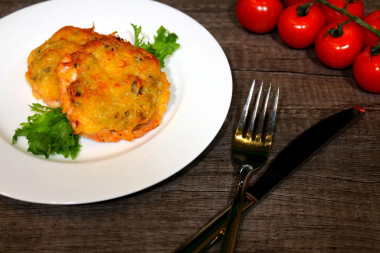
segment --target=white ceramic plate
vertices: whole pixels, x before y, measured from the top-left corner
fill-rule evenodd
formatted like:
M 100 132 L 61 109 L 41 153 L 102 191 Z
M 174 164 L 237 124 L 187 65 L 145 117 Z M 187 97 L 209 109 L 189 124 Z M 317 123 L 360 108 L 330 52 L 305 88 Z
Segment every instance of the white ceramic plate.
M 75 204 L 95 202 L 127 195 L 149 187 L 171 176 L 186 166 L 208 146 L 220 129 L 228 112 L 232 95 L 232 80 L 230 68 L 224 53 L 218 43 L 208 31 L 193 19 L 178 10 L 157 2 L 145 0 L 55 0 L 34 5 L 11 14 L 0 20 L 1 41 L 0 46 L 0 194 L 13 198 L 31 202 L 53 204 Z M 120 37 L 133 41 L 133 31 L 131 23 L 142 26 L 143 34 L 151 39 L 160 25 L 179 36 L 180 49 L 167 59 L 165 71 L 171 84 L 171 96 L 167 111 L 160 126 L 139 139 L 131 142 L 99 143 L 81 137 L 82 148 L 77 160 L 65 159 L 60 156 L 54 156 L 47 160 L 26 152 L 28 142 L 22 137 L 15 146 L 10 143 L 15 129 L 31 115 L 28 105 L 36 102 L 24 77 L 27 67 L 26 61 L 30 52 L 50 37 L 55 31 L 66 25 L 71 25 L 86 28 L 94 26 L 97 32 L 107 34 L 117 31 Z

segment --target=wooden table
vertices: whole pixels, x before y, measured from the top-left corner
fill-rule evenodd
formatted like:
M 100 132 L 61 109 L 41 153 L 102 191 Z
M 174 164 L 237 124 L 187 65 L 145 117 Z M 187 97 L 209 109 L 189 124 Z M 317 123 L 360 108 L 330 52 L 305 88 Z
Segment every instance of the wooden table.
M 363 106 L 367 112 L 361 120 L 329 144 L 244 217 L 236 252 L 380 252 L 380 94 L 370 94 L 359 88 L 353 78 L 351 68 L 343 70 L 333 70 L 321 65 L 312 47 L 306 50 L 293 50 L 284 45 L 276 31 L 265 35 L 256 35 L 247 31 L 240 26 L 234 13 L 235 1 L 219 0 L 162 0 L 167 4 L 189 15 L 210 31 L 223 48 L 231 66 L 233 78 L 233 94 L 231 107 L 222 128 L 211 144 L 190 164 L 174 176 L 150 188 L 126 197 L 99 203 L 69 206 L 59 206 L 28 203 L 0 196 L 0 252 L 55 252 L 59 251 L 98 252 L 172 252 L 231 202 L 237 181 L 237 174 L 229 158 L 231 138 L 251 82 L 253 78 L 281 85 L 281 96 L 275 140 L 270 161 L 298 135 L 320 120 L 341 110 L 355 106 Z M 0 0 L 0 17 L 41 1 L 35 0 Z M 366 13 L 380 8 L 380 1 L 364 0 Z M 209 252 L 218 252 L 219 243 Z

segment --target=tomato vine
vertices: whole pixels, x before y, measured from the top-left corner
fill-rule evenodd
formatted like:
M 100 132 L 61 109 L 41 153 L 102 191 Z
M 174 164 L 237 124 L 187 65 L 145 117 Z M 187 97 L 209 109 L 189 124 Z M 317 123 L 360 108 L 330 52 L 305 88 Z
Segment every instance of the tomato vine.
M 366 29 L 370 31 L 380 38 L 380 30 L 377 29 L 373 27 L 357 16 L 353 15 L 347 11 L 347 7 L 351 0 L 346 0 L 346 5 L 342 8 L 336 6 L 330 3 L 326 0 L 316 0 L 312 2 L 303 4 L 299 6 L 297 10 L 297 13 L 305 13 L 305 9 L 309 8 L 311 4 L 319 3 L 333 9 L 334 10 L 346 16 L 351 20 L 360 25 Z M 376 46 L 372 46 L 371 53 L 379 54 L 380 50 L 380 41 L 379 41 Z M 339 29 L 339 24 L 338 27 Z

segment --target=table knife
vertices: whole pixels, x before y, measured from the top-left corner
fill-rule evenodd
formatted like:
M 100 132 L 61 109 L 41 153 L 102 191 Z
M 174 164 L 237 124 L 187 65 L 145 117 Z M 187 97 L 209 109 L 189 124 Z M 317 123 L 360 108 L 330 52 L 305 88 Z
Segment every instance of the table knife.
M 363 116 L 365 111 L 360 107 L 354 107 L 337 113 L 321 121 L 304 132 L 299 136 L 278 155 L 263 174 L 252 186 L 247 189 L 247 195 L 244 206 L 243 212 L 255 205 L 260 201 L 293 172 L 307 161 L 323 147 L 339 134 Z M 214 244 L 218 240 L 223 237 L 224 231 L 230 208 L 228 207 L 174 252 L 200 252 L 204 251 Z

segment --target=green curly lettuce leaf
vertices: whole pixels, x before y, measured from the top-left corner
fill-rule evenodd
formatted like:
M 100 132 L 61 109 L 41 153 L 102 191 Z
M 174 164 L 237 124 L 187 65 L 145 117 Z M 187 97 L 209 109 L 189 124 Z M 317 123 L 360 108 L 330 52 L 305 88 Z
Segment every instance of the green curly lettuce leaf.
M 145 43 L 143 38 L 140 37 L 141 31 L 141 26 L 137 26 L 133 24 L 131 24 L 134 30 L 135 36 L 135 41 L 134 45 L 144 49 L 148 52 L 154 55 L 160 62 L 162 68 L 165 67 L 164 61 L 167 56 L 172 55 L 174 51 L 175 51 L 179 48 L 180 44 L 177 43 L 178 36 L 174 33 L 170 33 L 167 29 L 162 26 L 157 30 L 157 34 L 154 38 L 154 43 Z
M 75 160 L 80 150 L 79 135 L 75 135 L 71 125 L 66 117 L 66 115 L 61 112 L 61 108 L 52 108 L 41 105 L 37 103 L 33 103 L 30 107 L 32 111 L 37 112 L 33 115 L 28 117 L 27 122 L 20 123 L 20 127 L 15 130 L 15 133 L 12 139 L 12 144 L 15 144 L 19 136 L 25 136 L 28 141 L 29 146 L 27 151 L 37 155 L 43 155 L 48 159 L 50 155 L 57 154 L 61 154 L 66 158 L 70 157 Z

